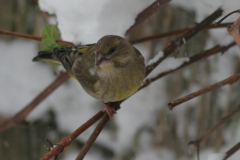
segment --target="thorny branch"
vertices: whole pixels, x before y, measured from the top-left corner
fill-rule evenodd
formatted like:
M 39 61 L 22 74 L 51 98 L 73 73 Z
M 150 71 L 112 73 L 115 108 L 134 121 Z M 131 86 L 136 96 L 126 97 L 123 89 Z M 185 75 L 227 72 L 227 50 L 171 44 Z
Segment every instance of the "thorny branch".
M 68 73 L 64 72 L 66 73 L 63 73 L 59 76 L 45 89 L 22 110 L 13 117 L 7 120 L 6 120 L 0 124 L 0 132 L 17 124 L 23 124 L 24 121 L 27 115 L 41 102 L 51 93 L 59 86 L 64 82 L 70 77 Z
M 175 107 L 180 104 L 196 97 L 205 93 L 209 92 L 213 90 L 221 87 L 228 84 L 232 84 L 236 82 L 240 79 L 240 73 L 239 73 L 219 82 L 209 86 L 205 88 L 195 92 L 183 97 L 173 101 L 168 104 L 170 110 L 171 110 Z

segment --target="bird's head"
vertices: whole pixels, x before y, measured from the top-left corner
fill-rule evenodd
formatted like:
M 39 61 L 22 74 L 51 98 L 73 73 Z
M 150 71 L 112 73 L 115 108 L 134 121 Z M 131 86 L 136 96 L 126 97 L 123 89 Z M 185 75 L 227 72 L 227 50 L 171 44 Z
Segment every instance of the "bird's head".
M 96 66 L 103 67 L 121 67 L 128 63 L 128 61 L 131 57 L 131 53 L 132 53 L 134 49 L 132 45 L 126 40 L 123 38 L 119 36 L 112 35 L 109 35 L 102 37 L 97 43 L 94 50 L 95 56 L 95 62 Z

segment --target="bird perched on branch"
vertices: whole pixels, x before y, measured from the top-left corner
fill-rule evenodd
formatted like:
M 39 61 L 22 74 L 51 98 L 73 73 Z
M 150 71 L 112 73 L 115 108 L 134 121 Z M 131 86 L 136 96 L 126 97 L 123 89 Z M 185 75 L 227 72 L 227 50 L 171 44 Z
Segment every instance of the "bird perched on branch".
M 108 35 L 101 38 L 96 44 L 86 45 L 81 47 L 75 48 L 64 48 L 62 49 L 58 48 L 54 48 L 52 52 L 46 51 L 40 51 L 33 61 L 37 61 L 41 60 L 46 61 L 52 61 L 56 62 L 61 63 L 70 75 L 78 81 L 86 92 L 93 97 L 103 102 L 104 106 L 103 110 L 107 112 L 111 120 L 113 117 L 113 115 L 116 111 L 104 102 L 113 102 L 122 100 L 127 98 L 137 91 L 141 84 L 145 76 L 145 68 L 144 59 L 140 52 L 134 47 L 126 40 L 119 36 L 112 35 Z

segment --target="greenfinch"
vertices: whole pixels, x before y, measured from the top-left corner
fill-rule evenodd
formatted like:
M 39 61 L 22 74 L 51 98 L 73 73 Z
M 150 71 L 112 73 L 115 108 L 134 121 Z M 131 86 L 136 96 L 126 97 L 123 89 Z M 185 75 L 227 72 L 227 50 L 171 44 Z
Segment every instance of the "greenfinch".
M 93 97 L 103 102 L 104 106 L 103 110 L 107 112 L 111 120 L 115 111 L 115 110 L 109 106 L 106 102 L 113 102 L 123 100 L 127 98 L 136 92 L 142 83 L 145 76 L 145 66 L 144 59 L 140 52 L 134 47 L 125 39 L 119 36 L 113 35 L 108 35 L 101 38 L 96 44 L 92 44 L 70 49 L 71 48 L 54 48 L 52 52 L 46 51 L 40 51 L 33 61 L 38 61 L 40 60 L 61 63 L 70 75 L 78 81 L 86 92 Z

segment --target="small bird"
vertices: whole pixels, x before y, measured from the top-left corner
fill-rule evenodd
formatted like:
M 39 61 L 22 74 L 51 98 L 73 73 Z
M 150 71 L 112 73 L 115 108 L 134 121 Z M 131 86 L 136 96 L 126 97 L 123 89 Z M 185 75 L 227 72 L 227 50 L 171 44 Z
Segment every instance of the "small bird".
M 134 47 L 125 39 L 119 36 L 113 35 L 106 35 L 99 40 L 96 44 L 92 44 L 70 49 L 71 48 L 54 48 L 52 52 L 48 51 L 40 51 L 33 61 L 40 61 L 38 60 L 61 63 L 70 75 L 78 81 L 86 92 L 93 97 L 103 102 L 104 106 L 105 106 L 102 110 L 107 112 L 111 120 L 113 118 L 113 114 L 117 112 L 111 107 L 106 103 L 113 102 L 123 100 L 135 93 L 142 83 L 145 76 L 145 66 L 144 59 L 140 52 Z

